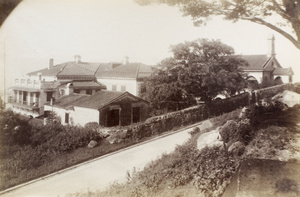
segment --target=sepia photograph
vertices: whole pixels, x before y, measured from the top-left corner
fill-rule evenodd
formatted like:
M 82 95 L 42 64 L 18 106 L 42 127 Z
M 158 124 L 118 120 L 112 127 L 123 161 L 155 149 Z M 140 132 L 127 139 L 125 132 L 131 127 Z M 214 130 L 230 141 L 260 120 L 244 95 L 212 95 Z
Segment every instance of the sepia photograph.
M 300 0 L 0 0 L 0 197 L 183 197 L 300 197 Z

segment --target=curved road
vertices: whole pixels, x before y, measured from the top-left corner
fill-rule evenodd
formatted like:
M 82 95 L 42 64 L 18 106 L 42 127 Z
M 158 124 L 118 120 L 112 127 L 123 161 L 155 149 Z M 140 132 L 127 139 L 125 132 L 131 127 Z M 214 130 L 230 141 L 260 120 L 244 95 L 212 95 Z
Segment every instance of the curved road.
M 183 129 L 178 132 L 161 136 L 156 139 L 128 148 L 124 150 L 101 157 L 89 162 L 84 163 L 72 168 L 48 177 L 39 179 L 28 184 L 24 184 L 23 186 L 18 186 L 6 192 L 2 192 L 2 197 L 32 197 L 63 196 L 69 193 L 84 192 L 104 189 L 115 181 L 122 182 L 126 181 L 126 171 L 132 171 L 134 167 L 138 170 L 142 170 L 149 162 L 158 158 L 164 153 L 169 153 L 174 150 L 176 146 L 184 143 L 190 136 L 188 133 L 194 126 L 199 125 L 199 123 L 184 129 Z M 200 124 L 200 127 L 206 127 L 211 124 L 206 121 Z

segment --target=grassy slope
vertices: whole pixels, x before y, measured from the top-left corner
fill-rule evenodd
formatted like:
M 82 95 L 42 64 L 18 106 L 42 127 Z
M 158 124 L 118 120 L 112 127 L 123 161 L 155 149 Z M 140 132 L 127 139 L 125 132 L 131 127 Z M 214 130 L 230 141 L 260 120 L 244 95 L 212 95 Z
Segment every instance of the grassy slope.
M 164 155 L 159 159 L 150 163 L 142 172 L 128 172 L 127 176 L 129 181 L 125 184 L 113 184 L 110 189 L 105 191 L 71 194 L 69 196 L 134 196 L 202 196 L 220 196 L 229 182 L 231 177 L 242 159 L 249 158 L 259 158 L 289 160 L 295 160 L 300 159 L 296 153 L 300 153 L 300 149 L 296 149 L 294 145 L 297 144 L 295 136 L 299 137 L 300 129 L 295 125 L 299 120 L 299 107 L 282 112 L 278 111 L 273 113 L 267 113 L 267 116 L 256 117 L 255 135 L 245 149 L 244 154 L 239 156 L 227 155 L 222 148 L 207 148 L 201 151 L 196 150 L 196 141 L 200 133 L 193 135 L 190 141 L 182 146 L 178 146 L 174 152 L 168 155 Z M 223 125 L 227 120 L 237 119 L 238 115 L 240 111 L 238 110 L 213 119 L 214 125 L 219 126 Z

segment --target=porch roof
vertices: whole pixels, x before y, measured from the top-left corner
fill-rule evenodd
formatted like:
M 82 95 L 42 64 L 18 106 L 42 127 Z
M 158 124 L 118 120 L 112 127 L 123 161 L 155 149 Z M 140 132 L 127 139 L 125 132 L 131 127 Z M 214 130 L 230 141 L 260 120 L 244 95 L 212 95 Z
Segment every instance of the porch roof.
M 14 86 L 12 87 L 11 88 L 11 89 L 20 91 L 33 92 L 40 92 L 40 89 L 38 88 L 34 88 L 24 87 L 18 86 Z
M 275 68 L 274 72 L 272 73 L 275 75 L 286 76 L 290 76 L 294 75 L 294 74 L 291 68 Z

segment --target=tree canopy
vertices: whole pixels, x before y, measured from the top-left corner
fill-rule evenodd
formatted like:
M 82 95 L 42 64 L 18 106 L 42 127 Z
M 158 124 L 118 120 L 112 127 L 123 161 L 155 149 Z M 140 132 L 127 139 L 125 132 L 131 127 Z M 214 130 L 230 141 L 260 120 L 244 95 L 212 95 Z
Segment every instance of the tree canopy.
M 223 16 L 227 20 L 231 20 L 235 22 L 239 20 L 244 20 L 253 22 L 267 27 L 281 34 L 296 46 L 300 51 L 300 0 L 134 0 L 141 5 L 147 5 L 153 3 L 164 3 L 173 6 L 178 6 L 185 16 L 192 16 L 195 25 L 199 25 L 204 24 L 214 16 Z M 273 19 L 278 19 L 275 23 Z M 288 31 L 292 29 L 292 33 Z
M 238 56 L 234 55 L 234 51 L 232 47 L 224 44 L 217 40 L 198 39 L 194 41 L 188 41 L 172 46 L 173 57 L 168 58 L 162 61 L 152 75 L 146 80 L 145 85 L 146 91 L 144 95 L 144 98 L 151 102 L 153 108 L 160 110 L 165 109 L 170 111 L 190 106 L 195 104 L 195 99 L 200 98 L 204 101 L 208 102 L 210 101 L 219 94 L 227 96 L 233 95 L 245 87 L 245 83 L 244 74 L 239 67 L 247 64 L 246 62 Z

